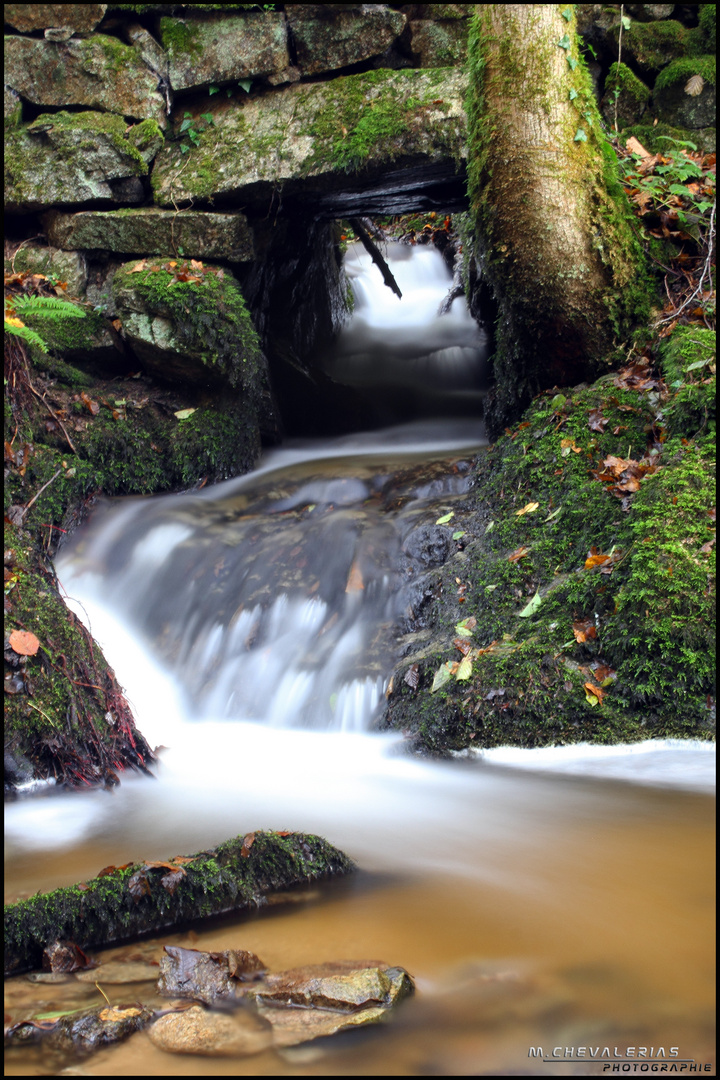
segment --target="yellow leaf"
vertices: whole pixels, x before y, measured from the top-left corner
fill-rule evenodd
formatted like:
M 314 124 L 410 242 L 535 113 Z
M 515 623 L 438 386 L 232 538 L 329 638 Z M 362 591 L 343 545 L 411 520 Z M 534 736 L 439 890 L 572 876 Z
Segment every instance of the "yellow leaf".
M 174 415 L 180 420 L 184 420 L 190 417 L 196 410 L 195 408 L 188 408 L 175 412 Z
M 460 663 L 456 672 L 455 677 L 457 681 L 466 681 L 472 676 L 472 658 L 470 655 L 466 655 Z
M 24 327 L 25 325 L 19 318 L 15 317 L 10 317 L 6 316 L 4 320 L 7 324 L 15 327 L 20 328 Z
M 525 514 L 535 512 L 539 507 L 539 502 L 531 502 L 527 504 L 521 509 L 514 512 L 516 516 L 521 516 Z

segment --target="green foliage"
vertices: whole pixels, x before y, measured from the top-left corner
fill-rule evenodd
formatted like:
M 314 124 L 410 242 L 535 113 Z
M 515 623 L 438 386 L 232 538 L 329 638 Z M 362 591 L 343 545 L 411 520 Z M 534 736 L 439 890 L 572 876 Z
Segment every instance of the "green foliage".
M 76 304 L 55 297 L 20 295 L 15 295 L 6 299 L 6 314 L 4 327 L 5 331 L 38 348 L 44 353 L 48 352 L 47 342 L 37 331 L 24 324 L 22 319 L 37 317 L 61 323 L 69 318 L 85 318 L 86 312 Z
M 640 167 L 643 159 L 640 154 L 634 153 L 618 162 L 623 183 L 630 185 L 648 196 L 656 210 L 672 207 L 676 209 L 678 221 L 697 242 L 702 239 L 710 227 L 711 215 L 715 201 L 715 175 L 713 170 L 704 170 L 698 161 L 689 156 L 688 151 L 696 152 L 697 148 L 693 142 L 660 136 L 659 140 L 668 146 L 662 151 L 663 162 L 655 164 L 651 171 Z

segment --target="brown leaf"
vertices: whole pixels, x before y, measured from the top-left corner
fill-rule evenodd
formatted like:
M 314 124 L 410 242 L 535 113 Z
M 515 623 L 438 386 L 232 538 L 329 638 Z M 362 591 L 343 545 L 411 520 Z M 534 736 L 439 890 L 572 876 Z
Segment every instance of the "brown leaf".
M 634 136 L 630 136 L 626 142 L 626 149 L 631 153 L 637 153 L 641 158 L 646 158 L 650 156 L 650 154 Z
M 419 683 L 419 665 L 416 663 L 409 667 L 404 677 L 405 683 L 409 685 L 412 689 L 416 689 Z
M 128 273 L 137 273 L 142 272 L 146 269 L 147 265 L 147 259 L 143 259 L 143 260 L 135 265 Z
M 595 620 L 590 619 L 586 620 L 573 622 L 573 634 L 577 642 L 583 643 L 589 640 L 597 638 L 597 632 L 594 621 Z
M 99 403 L 91 399 L 85 392 L 81 392 L 80 397 L 82 401 L 90 413 L 95 416 L 99 413 L 100 409 Z
M 607 418 L 603 417 L 599 408 L 591 411 L 588 418 L 588 423 L 590 430 L 602 433 L 609 422 Z
M 612 681 L 616 678 L 616 671 L 602 661 L 591 664 L 595 679 L 602 685 L 604 685 Z
M 345 591 L 347 593 L 351 593 L 364 590 L 364 584 L 360 568 L 356 560 L 354 560 L 350 569 Z
M 9 634 L 8 641 L 10 646 L 17 655 L 34 656 L 40 647 L 40 643 L 36 636 L 31 632 L 23 630 L 14 630 Z
M 461 638 L 456 638 L 452 642 L 458 650 L 465 656 L 473 649 L 472 645 L 467 639 Z
M 241 849 L 241 857 L 245 858 L 249 857 L 250 850 L 255 840 L 255 833 L 253 832 L 247 834 L 243 837 Z
M 161 878 L 161 886 L 171 895 L 173 895 L 181 881 L 186 875 L 182 867 L 178 867 Z
M 586 692 L 595 696 L 600 704 L 602 705 L 603 699 L 605 692 L 603 689 L 587 681 L 584 685 Z
M 141 869 L 131 876 L 128 882 L 128 891 L 137 903 L 143 897 L 151 893 L 150 884 L 145 870 Z
M 526 556 L 529 552 L 530 548 L 526 546 L 521 546 L 508 556 L 508 561 L 514 562 Z
M 78 945 L 71 941 L 55 941 L 47 946 L 43 953 L 43 969 L 55 972 L 72 972 L 89 968 L 93 966 L 92 962 Z
M 191 269 L 196 271 L 200 271 L 203 269 L 203 265 L 202 261 L 194 260 L 196 259 L 191 259 L 190 262 Z

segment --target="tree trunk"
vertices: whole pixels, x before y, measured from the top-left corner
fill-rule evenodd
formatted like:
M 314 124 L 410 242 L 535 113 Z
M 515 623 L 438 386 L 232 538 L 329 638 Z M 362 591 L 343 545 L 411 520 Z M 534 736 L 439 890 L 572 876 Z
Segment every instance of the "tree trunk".
M 214 849 L 189 857 L 178 857 L 166 863 L 151 862 L 115 868 L 110 866 L 92 881 L 5 905 L 5 976 L 16 974 L 41 965 L 44 948 L 57 940 L 68 940 L 83 948 L 102 947 L 209 916 L 257 909 L 267 894 L 354 870 L 352 860 L 320 837 L 298 833 L 256 832 L 227 842 Z
M 488 414 L 491 431 L 517 416 L 535 394 L 547 386 L 572 384 L 599 374 L 604 357 L 627 337 L 633 325 L 647 314 L 649 288 L 646 281 L 643 254 L 629 222 L 630 210 L 616 175 L 615 156 L 603 134 L 590 80 L 579 53 L 572 5 L 477 4 L 470 34 L 469 157 L 470 196 L 478 240 L 478 262 L 498 304 L 497 344 Z

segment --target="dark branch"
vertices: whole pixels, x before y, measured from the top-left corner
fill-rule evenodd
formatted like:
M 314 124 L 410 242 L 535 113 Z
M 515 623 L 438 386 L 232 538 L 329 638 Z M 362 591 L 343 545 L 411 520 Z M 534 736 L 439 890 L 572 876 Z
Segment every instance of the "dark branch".
M 379 250 L 361 221 L 357 218 L 348 219 L 351 226 L 366 250 L 370 255 L 373 261 L 381 271 L 385 284 L 389 287 L 398 298 L 402 298 L 402 294 L 393 275 Z

